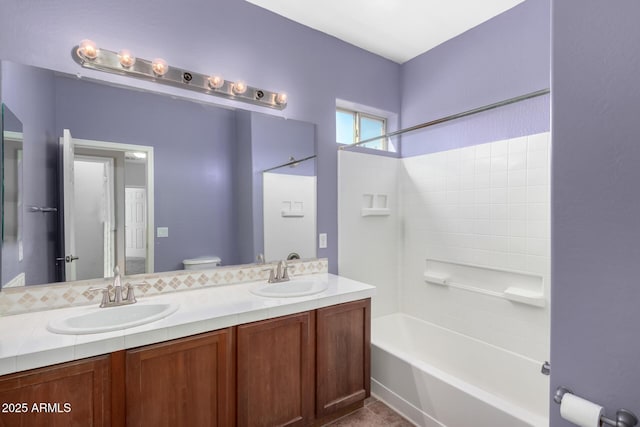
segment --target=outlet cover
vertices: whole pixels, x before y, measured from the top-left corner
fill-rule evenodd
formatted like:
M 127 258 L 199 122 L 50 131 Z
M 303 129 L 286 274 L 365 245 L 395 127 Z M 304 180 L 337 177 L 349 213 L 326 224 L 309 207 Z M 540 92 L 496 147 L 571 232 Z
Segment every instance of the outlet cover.
M 323 249 L 327 248 L 327 234 L 325 233 L 320 233 L 319 236 L 319 248 L 322 249 Z

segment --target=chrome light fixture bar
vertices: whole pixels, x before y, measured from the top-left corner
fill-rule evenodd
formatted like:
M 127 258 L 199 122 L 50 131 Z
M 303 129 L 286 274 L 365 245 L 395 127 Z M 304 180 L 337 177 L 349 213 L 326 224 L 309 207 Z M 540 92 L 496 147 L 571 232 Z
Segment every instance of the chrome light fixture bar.
M 140 58 L 136 58 L 127 50 L 116 52 L 96 47 L 95 43 L 84 39 L 80 44 L 72 49 L 72 58 L 80 65 L 85 68 L 133 77 L 216 96 L 249 103 L 279 110 L 283 110 L 287 105 L 287 98 L 286 94 L 252 87 L 241 81 L 234 82 L 224 80 L 220 75 L 207 75 L 168 65 L 163 59 L 148 60 Z

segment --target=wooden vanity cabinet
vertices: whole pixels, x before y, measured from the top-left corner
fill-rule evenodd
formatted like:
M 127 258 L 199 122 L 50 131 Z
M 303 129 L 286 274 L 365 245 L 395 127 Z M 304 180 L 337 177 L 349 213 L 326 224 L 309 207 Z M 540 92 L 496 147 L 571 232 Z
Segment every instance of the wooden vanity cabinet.
M 106 355 L 22 372 L 0 377 L 0 427 L 111 427 L 111 400 L 110 355 Z
M 233 328 L 220 330 L 126 351 L 126 427 L 158 426 L 177 427 L 181 426 L 230 427 L 235 425 L 235 376 L 233 336 Z
M 237 326 L 237 415 L 238 427 L 308 426 L 314 419 L 315 312 L 311 311 Z
M 256 322 L 133 349 L 117 351 L 111 354 L 8 375 L 0 376 L 0 404 L 28 403 L 28 413 L 0 413 L 0 427 L 23 427 L 160 426 L 241 427 L 304 426 L 319 425 L 357 407 L 370 393 L 370 298 L 320 309 Z M 51 404 L 41 412 L 33 412 L 33 403 Z M 70 411 L 65 412 L 65 403 L 70 404 Z
M 316 313 L 317 330 L 316 393 L 316 414 L 318 418 L 327 416 L 362 400 L 370 395 L 370 299 L 366 299 L 318 309 Z
M 370 393 L 370 298 L 308 312 L 237 326 L 237 405 L 238 427 L 306 426 L 322 424 L 360 405 Z

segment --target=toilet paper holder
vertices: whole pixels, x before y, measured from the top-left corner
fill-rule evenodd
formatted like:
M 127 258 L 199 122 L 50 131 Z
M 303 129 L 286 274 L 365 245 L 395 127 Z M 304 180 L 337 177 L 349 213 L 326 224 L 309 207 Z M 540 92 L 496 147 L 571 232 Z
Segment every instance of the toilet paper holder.
M 628 410 L 624 409 L 619 409 L 616 413 L 616 418 L 615 420 L 608 418 L 603 415 L 600 419 L 602 425 L 606 425 L 614 427 L 634 427 L 638 423 L 638 419 L 634 413 Z M 561 386 L 557 388 L 554 396 L 554 400 L 557 404 L 561 404 L 563 398 L 566 393 L 574 394 L 571 390 L 565 387 Z

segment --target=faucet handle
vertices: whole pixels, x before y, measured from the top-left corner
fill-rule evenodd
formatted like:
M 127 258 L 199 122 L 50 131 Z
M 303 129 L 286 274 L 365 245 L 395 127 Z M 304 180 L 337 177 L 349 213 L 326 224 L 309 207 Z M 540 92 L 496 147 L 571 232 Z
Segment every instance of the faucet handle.
M 113 270 L 114 276 L 116 277 L 120 276 L 120 270 L 118 265 L 116 265 Z
M 288 268 L 289 270 L 289 267 L 286 262 L 285 260 L 281 261 L 282 265 L 281 280 L 286 281 L 290 280 L 289 273 Z
M 126 285 L 127 290 L 126 297 L 123 302 L 134 304 L 133 303 L 137 302 L 135 295 L 134 288 L 137 285 L 127 284 Z
M 128 283 L 128 282 L 122 287 L 126 288 L 126 297 L 122 300 L 126 304 L 132 304 L 137 302 L 137 300 L 135 296 L 135 292 L 134 288 L 137 287 L 148 286 L 149 284 L 148 282 L 144 281 L 143 282 L 137 283 Z
M 113 288 L 112 284 L 107 286 L 103 287 L 92 287 L 87 290 L 90 292 L 94 292 L 101 291 L 102 293 L 102 299 L 100 305 L 100 307 L 104 307 L 108 305 L 111 301 L 110 300 L 110 292 Z
M 102 291 L 103 292 L 108 292 L 110 293 L 113 289 L 114 287 L 110 284 L 108 284 L 108 285 L 100 287 L 92 287 L 87 290 L 87 291 L 92 292 Z
M 277 265 L 276 270 L 276 274 L 275 279 L 278 281 L 282 280 L 284 277 L 286 269 L 286 263 L 284 260 L 280 260 Z
M 269 271 L 269 274 L 268 283 L 274 283 L 276 279 L 275 277 L 274 270 L 273 268 L 267 268 L 269 269 L 264 269 L 261 271 Z

